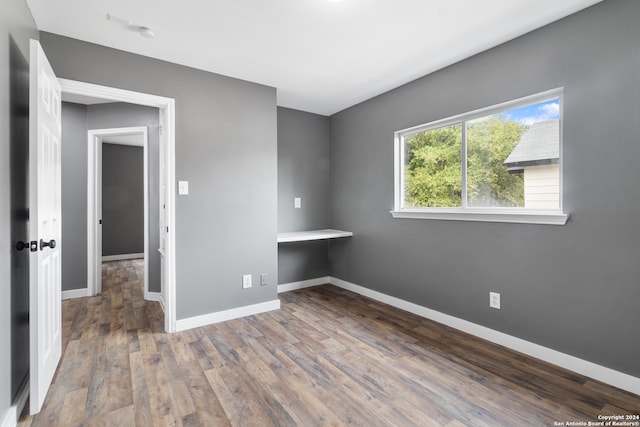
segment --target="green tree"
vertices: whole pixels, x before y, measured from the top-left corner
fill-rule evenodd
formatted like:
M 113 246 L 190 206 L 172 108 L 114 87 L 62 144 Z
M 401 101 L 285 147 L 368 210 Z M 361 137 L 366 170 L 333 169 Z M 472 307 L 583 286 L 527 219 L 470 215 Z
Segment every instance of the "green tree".
M 475 121 L 468 122 L 467 131 L 467 191 L 468 205 L 474 207 L 524 207 L 524 182 L 522 174 L 510 174 L 503 163 L 518 143 L 524 130 L 521 124 L 512 120 L 507 120 L 503 115 L 495 115 Z
M 407 163 L 405 169 L 405 205 L 413 207 L 449 207 L 461 205 L 462 186 L 461 163 L 461 123 L 422 132 L 405 137 L 405 158 Z
M 467 205 L 477 207 L 508 206 L 524 206 L 524 189 L 523 176 L 519 174 L 509 174 L 504 164 L 505 160 L 518 143 L 525 128 L 520 124 L 501 115 L 496 115 L 467 122 Z M 405 205 L 412 207 L 459 207 L 462 203 L 462 185 L 461 158 L 462 124 L 459 123 L 417 133 L 405 137 Z

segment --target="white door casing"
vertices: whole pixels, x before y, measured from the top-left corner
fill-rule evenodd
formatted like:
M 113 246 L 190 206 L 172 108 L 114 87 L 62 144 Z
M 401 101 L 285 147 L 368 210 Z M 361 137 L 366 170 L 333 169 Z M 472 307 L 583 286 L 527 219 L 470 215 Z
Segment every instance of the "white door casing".
M 160 170 L 160 181 L 164 187 L 164 211 L 159 213 L 164 221 L 163 233 L 160 235 L 163 242 L 163 254 L 161 264 L 161 273 L 162 305 L 165 311 L 165 332 L 174 332 L 176 320 L 176 280 L 175 257 L 175 194 L 176 190 L 175 175 L 175 100 L 170 98 L 66 79 L 58 79 L 62 87 L 63 92 L 67 93 L 155 107 L 160 108 L 160 148 L 163 166 Z M 88 274 L 87 278 L 90 290 L 95 282 L 95 255 L 90 253 L 88 259 Z M 94 221 L 88 221 L 88 247 L 90 252 L 95 246 L 95 225 Z M 89 181 L 87 189 L 90 201 L 95 184 Z M 92 176 L 94 164 L 90 161 L 88 165 L 89 169 L 89 176 Z M 95 207 L 89 203 L 88 209 L 90 213 Z M 93 158 L 91 153 L 88 158 Z M 91 218 L 91 213 L 87 216 Z
M 54 375 L 61 355 L 61 224 L 61 155 L 60 151 L 61 135 L 61 87 L 38 41 L 31 39 L 30 50 L 30 108 L 29 177 L 29 234 L 31 242 L 38 242 L 30 257 L 30 388 L 30 414 L 39 413 Z
M 108 143 L 124 145 L 138 146 L 143 149 L 143 165 L 144 242 L 144 298 L 149 300 L 149 198 L 148 159 L 149 155 L 148 140 L 148 130 L 146 126 L 100 129 L 88 130 L 88 185 L 90 189 L 88 193 L 88 223 L 94 227 L 88 227 L 89 233 L 93 232 L 93 240 L 89 234 L 88 250 L 89 264 L 88 273 L 93 275 L 93 280 L 89 280 L 89 295 L 94 296 L 102 293 L 102 241 L 103 237 L 102 198 L 102 158 L 103 144 Z
M 167 298 L 168 293 L 166 283 L 166 272 L 168 267 L 166 257 L 166 240 L 168 228 L 167 201 L 167 169 L 166 165 L 167 153 L 167 139 L 164 130 L 166 122 L 166 114 L 165 109 L 159 109 L 159 136 L 161 140 L 159 154 L 159 210 L 160 208 L 158 225 L 159 227 L 159 246 L 158 250 L 160 254 L 161 278 L 161 302 L 166 313 L 167 309 L 163 306 L 171 298 Z

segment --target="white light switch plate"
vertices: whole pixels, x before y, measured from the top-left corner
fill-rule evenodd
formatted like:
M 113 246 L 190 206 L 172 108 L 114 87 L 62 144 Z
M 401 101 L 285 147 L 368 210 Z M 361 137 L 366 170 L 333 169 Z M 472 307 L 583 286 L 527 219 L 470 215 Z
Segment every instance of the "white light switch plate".
M 301 198 L 299 197 L 294 197 L 294 208 L 301 208 Z
M 178 181 L 178 194 L 181 195 L 188 195 L 189 193 L 189 185 L 188 181 Z
M 490 308 L 499 309 L 501 309 L 500 293 L 490 292 Z

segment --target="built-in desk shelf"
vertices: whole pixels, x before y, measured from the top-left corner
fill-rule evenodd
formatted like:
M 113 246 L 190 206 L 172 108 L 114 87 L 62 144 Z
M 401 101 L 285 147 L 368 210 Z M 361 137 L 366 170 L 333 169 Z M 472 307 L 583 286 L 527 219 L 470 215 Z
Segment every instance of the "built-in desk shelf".
M 353 232 L 333 229 L 322 229 L 320 230 L 315 230 L 295 232 L 288 232 L 278 233 L 277 238 L 277 243 L 297 242 L 319 240 L 340 238 L 353 236 Z

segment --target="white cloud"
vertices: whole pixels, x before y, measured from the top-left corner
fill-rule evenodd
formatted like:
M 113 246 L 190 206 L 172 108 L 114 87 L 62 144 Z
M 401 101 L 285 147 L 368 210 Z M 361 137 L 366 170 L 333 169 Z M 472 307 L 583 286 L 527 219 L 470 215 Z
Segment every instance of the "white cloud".
M 528 126 L 539 122 L 551 120 L 558 119 L 559 115 L 559 102 L 553 102 L 542 105 L 538 107 L 535 115 L 527 117 L 520 118 L 518 121 L 524 125 Z
M 546 113 L 549 118 L 557 118 L 559 115 L 559 103 L 556 102 L 552 103 L 545 104 L 539 107 L 538 110 L 544 113 Z
M 528 126 L 543 120 L 539 120 L 538 116 L 532 116 L 530 117 L 522 118 L 518 121 L 522 124 L 526 126 Z

